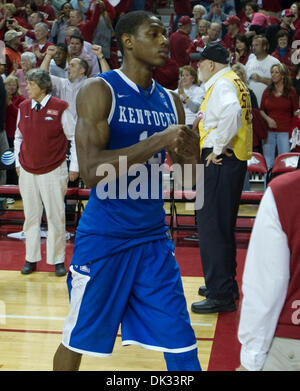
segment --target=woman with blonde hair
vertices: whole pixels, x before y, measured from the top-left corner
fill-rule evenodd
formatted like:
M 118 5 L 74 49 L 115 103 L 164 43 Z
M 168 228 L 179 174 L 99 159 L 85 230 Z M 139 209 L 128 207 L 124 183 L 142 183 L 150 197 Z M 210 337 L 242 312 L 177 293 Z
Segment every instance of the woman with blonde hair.
M 4 83 L 6 94 L 5 129 L 7 137 L 9 148 L 13 148 L 14 144 L 14 140 L 16 128 L 17 117 L 19 105 L 26 99 L 20 92 L 19 87 L 18 78 L 12 75 L 10 75 L 5 79 Z M 14 168 L 10 170 L 7 170 L 6 181 L 7 184 L 18 184 L 18 179 Z
M 18 78 L 12 75 L 9 75 L 4 82 L 6 93 L 6 109 L 5 124 L 5 128 L 8 140 L 9 146 L 10 148 L 13 147 L 14 142 L 14 138 L 16 127 L 17 116 L 18 108 L 20 104 L 26 98 L 20 93 Z
M 248 88 L 250 93 L 251 98 L 251 102 L 252 108 L 254 108 L 258 109 L 258 104 L 257 99 L 253 91 L 254 90 L 249 89 L 247 80 L 247 76 L 245 68 L 243 64 L 238 62 L 232 66 L 232 69 L 239 77 Z
M 292 82 L 287 65 L 280 63 L 272 66 L 271 69 L 271 83 L 265 90 L 263 94 L 260 108 L 262 116 L 266 121 L 269 127 L 268 136 L 263 145 L 263 152 L 266 162 L 268 170 L 271 170 L 275 159 L 275 151 L 277 146 L 278 154 L 286 153 L 290 151 L 289 138 L 289 132 L 294 114 L 298 109 L 298 100 L 296 91 L 292 84 Z
M 186 125 L 191 126 L 195 119 L 198 111 L 204 98 L 205 92 L 204 86 L 199 87 L 198 82 L 198 77 L 197 72 L 191 65 L 187 65 L 180 68 L 179 73 L 180 77 L 177 90 L 175 90 L 179 95 L 181 102 L 183 103 L 185 114 Z

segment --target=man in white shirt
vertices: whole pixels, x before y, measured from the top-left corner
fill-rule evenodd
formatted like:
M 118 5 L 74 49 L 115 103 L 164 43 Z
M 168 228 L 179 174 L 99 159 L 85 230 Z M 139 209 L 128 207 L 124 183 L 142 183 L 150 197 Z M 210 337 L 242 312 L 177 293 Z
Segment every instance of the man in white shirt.
M 280 61 L 274 57 L 268 54 L 269 43 L 267 39 L 260 35 L 258 35 L 253 38 L 252 44 L 252 48 L 253 54 L 250 55 L 248 60 L 246 64 L 246 71 L 248 82 L 249 89 L 253 90 L 258 102 L 259 107 L 260 106 L 263 92 L 266 88 L 271 82 L 271 72 L 270 72 L 272 65 L 280 63 Z
M 96 70 L 97 65 L 99 69 L 98 57 L 93 53 L 92 48 L 93 45 L 89 42 L 85 41 L 83 41 L 83 45 L 82 52 L 88 55 L 92 58 L 93 66 Z M 68 48 L 70 48 L 70 44 L 71 36 L 82 36 L 80 31 L 77 27 L 73 26 L 69 26 L 66 31 L 65 42 L 67 44 Z
M 204 165 L 204 204 L 202 209 L 196 211 L 201 259 L 206 286 L 199 289 L 198 293 L 207 299 L 192 304 L 192 311 L 201 314 L 236 310 L 235 300 L 239 297 L 238 285 L 235 279 L 236 271 L 236 247 L 234 231 L 244 179 L 247 167 L 247 156 L 252 153 L 252 125 L 246 120 L 247 116 L 245 112 L 251 109 L 250 96 L 248 90 L 229 67 L 229 52 L 219 43 L 209 43 L 199 55 L 198 62 L 199 78 L 203 81 L 206 91 L 204 101 L 200 109 L 198 125 L 200 134 L 201 161 Z
M 76 124 L 77 119 L 76 104 L 76 100 L 77 94 L 82 85 L 87 78 L 88 66 L 87 62 L 83 59 L 79 58 L 73 58 L 70 62 L 68 66 L 68 78 L 66 79 L 59 77 L 51 75 L 51 79 L 53 86 L 53 91 L 55 96 L 61 99 L 66 101 L 69 105 L 68 109 L 71 113 L 74 119 L 74 123 Z M 55 46 L 50 46 L 47 50 L 46 55 L 40 67 L 45 70 L 49 70 L 51 60 L 55 55 L 57 50 Z M 98 56 L 101 66 L 103 72 L 108 71 L 110 68 L 102 54 L 101 47 L 97 45 L 93 45 L 92 49 L 94 54 Z M 74 126 L 74 132 L 75 130 L 75 125 Z
M 242 304 L 238 335 L 239 340 L 242 345 L 240 356 L 241 366 L 236 370 L 265 371 L 283 371 L 300 370 L 300 345 L 299 334 L 300 315 L 299 278 L 300 260 L 298 251 L 300 234 L 299 215 L 299 187 L 300 172 L 298 170 L 292 173 L 282 175 L 271 181 L 260 204 L 251 236 L 244 269 L 242 290 L 244 295 Z
M 75 133 L 75 126 L 77 119 L 76 104 L 76 100 L 77 94 L 82 85 L 87 78 L 88 64 L 82 59 L 77 58 L 73 58 L 70 62 L 68 68 L 68 78 L 66 79 L 59 77 L 51 75 L 50 74 L 53 87 L 53 95 L 69 103 L 67 110 L 71 113 L 73 119 L 74 129 Z M 42 63 L 40 68 L 45 70 L 49 70 L 50 63 L 55 54 L 57 50 L 55 46 L 50 46 L 47 50 L 46 55 Z

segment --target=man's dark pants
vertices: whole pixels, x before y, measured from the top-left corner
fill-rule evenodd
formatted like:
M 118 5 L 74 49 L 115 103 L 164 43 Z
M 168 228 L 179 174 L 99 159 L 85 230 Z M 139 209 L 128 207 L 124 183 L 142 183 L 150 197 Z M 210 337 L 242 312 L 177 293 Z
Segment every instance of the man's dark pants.
M 196 212 L 201 258 L 205 281 L 208 292 L 207 297 L 214 299 L 225 299 L 233 297 L 233 292 L 237 292 L 238 288 L 235 278 L 236 274 L 236 252 L 235 227 L 243 184 L 247 167 L 247 161 L 239 161 L 233 153 L 231 157 L 222 155 L 222 165 L 216 165 L 211 162 L 208 167 L 204 167 L 204 204 L 202 208 Z M 201 159 L 204 166 L 206 157 L 212 152 L 212 148 L 204 148 Z

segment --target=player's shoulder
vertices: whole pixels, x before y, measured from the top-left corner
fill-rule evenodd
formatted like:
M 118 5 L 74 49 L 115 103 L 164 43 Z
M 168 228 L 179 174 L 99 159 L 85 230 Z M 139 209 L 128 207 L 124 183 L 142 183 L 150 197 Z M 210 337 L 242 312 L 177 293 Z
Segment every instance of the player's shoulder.
M 100 77 L 96 77 L 92 78 L 87 79 L 83 82 L 78 94 L 79 98 L 82 97 L 85 99 L 89 98 L 98 100 L 98 97 L 102 97 L 108 95 L 109 97 L 110 93 L 110 89 L 105 81 Z

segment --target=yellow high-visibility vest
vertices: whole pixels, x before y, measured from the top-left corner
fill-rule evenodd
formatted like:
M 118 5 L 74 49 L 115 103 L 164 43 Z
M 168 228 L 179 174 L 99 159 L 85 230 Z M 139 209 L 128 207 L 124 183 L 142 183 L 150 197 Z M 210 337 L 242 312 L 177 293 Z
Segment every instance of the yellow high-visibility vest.
M 250 94 L 248 88 L 236 74 L 236 73 L 231 70 L 221 76 L 222 78 L 226 78 L 232 82 L 236 89 L 242 113 L 242 125 L 237 134 L 232 140 L 233 150 L 236 157 L 240 160 L 249 160 L 252 155 L 252 147 L 253 143 L 252 139 L 253 135 L 252 130 L 252 111 Z M 205 140 L 209 133 L 217 128 L 205 130 L 204 127 L 205 111 L 211 94 L 213 90 L 214 84 L 207 91 L 200 109 L 201 114 L 202 117 L 198 125 L 200 138 L 200 154 L 201 154 Z

